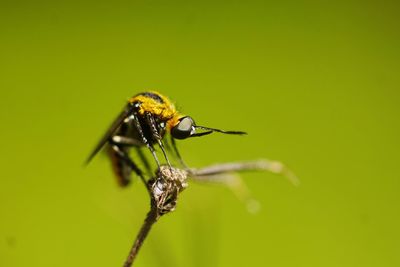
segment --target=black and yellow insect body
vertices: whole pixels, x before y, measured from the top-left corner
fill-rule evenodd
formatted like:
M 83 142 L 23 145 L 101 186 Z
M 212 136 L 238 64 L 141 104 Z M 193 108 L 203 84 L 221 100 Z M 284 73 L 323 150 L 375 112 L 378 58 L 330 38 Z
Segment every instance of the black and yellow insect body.
M 154 148 L 154 144 L 157 144 L 160 148 L 168 165 L 171 165 L 163 144 L 163 138 L 167 132 L 170 134 L 172 146 L 181 163 L 184 165 L 176 146 L 175 139 L 184 139 L 190 137 L 202 136 L 215 132 L 219 132 L 229 134 L 245 134 L 244 132 L 236 131 L 227 131 L 196 125 L 193 119 L 188 116 L 182 116 L 175 108 L 174 104 L 166 97 L 157 92 L 151 91 L 138 94 L 129 99 L 127 105 L 115 120 L 88 158 L 87 163 L 106 145 L 111 160 L 114 171 L 121 186 L 127 185 L 130 181 L 131 172 L 133 171 L 145 182 L 143 174 L 141 170 L 132 159 L 129 155 L 130 148 L 136 148 L 138 154 L 146 168 L 150 171 L 150 166 L 140 148 L 146 146 L 150 151 L 158 166 L 161 165 Z M 198 132 L 198 130 L 203 130 L 203 132 Z

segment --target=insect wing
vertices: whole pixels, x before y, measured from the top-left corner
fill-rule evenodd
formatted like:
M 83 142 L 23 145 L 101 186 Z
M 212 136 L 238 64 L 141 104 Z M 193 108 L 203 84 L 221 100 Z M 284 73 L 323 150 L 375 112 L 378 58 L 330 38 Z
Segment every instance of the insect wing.
M 127 107 L 120 113 L 103 136 L 97 145 L 89 156 L 86 161 L 87 165 L 92 159 L 102 148 L 109 140 L 110 138 L 116 131 L 121 125 L 124 121 L 129 115 L 130 111 L 128 107 Z

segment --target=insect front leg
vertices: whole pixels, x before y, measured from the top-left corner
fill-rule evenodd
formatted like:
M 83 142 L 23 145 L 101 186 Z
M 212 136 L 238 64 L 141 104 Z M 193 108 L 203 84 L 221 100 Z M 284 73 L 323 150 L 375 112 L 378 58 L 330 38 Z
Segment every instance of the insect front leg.
M 187 165 L 184 161 L 182 157 L 181 156 L 176 144 L 175 138 L 171 135 L 170 137 L 172 146 L 177 157 L 180 163 L 186 170 L 190 171 L 189 167 Z
M 131 115 L 130 119 L 131 118 L 141 139 L 143 143 L 144 144 L 145 144 L 152 154 L 156 162 L 158 167 L 160 167 L 160 163 L 157 156 L 153 146 L 152 145 L 149 140 L 145 137 L 142 127 L 138 118 L 138 116 L 137 112 L 135 112 Z
M 166 153 L 161 139 L 162 139 L 157 129 L 157 125 L 155 120 L 152 114 L 150 113 L 146 113 L 146 120 L 148 124 L 149 124 L 153 139 L 157 140 L 158 143 L 166 160 L 168 165 L 171 167 L 171 164 L 168 158 Z

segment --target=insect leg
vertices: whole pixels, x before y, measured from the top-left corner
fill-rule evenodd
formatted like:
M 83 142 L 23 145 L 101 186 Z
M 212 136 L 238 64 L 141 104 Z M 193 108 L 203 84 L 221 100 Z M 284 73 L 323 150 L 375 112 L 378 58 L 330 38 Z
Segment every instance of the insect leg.
M 116 135 L 111 138 L 113 144 L 118 144 L 126 146 L 133 146 L 138 147 L 142 145 L 142 143 L 140 141 L 127 137 L 119 135 Z
M 151 167 L 148 161 L 140 147 L 143 145 L 140 141 L 127 137 L 117 135 L 112 137 L 112 141 L 115 145 L 116 144 L 124 146 L 128 146 L 131 147 L 131 146 L 135 147 L 137 153 L 140 159 L 143 163 L 145 167 L 148 174 L 150 175 L 152 174 Z
M 152 133 L 153 138 L 157 141 L 167 162 L 170 167 L 171 167 L 171 165 L 164 148 L 163 144 L 161 140 L 161 137 L 158 132 L 155 120 L 151 113 L 146 113 L 146 119 L 149 125 L 150 125 L 150 129 Z
M 183 159 L 180 154 L 175 141 L 174 137 L 171 135 L 170 137 L 172 146 L 176 155 L 177 156 L 179 161 L 181 164 L 185 169 L 189 169 L 185 162 L 184 163 Z
M 143 163 L 146 170 L 148 174 L 152 175 L 153 174 L 151 168 L 150 164 L 148 160 L 144 154 L 141 148 L 140 147 L 136 147 L 136 150 L 139 157 Z
M 115 164 L 122 164 L 123 167 L 125 163 L 127 165 L 140 177 L 140 178 L 145 185 L 146 188 L 148 189 L 147 183 L 144 177 L 142 172 L 128 155 L 126 151 L 122 148 L 116 144 L 111 144 L 111 150 L 116 157 L 118 157 L 114 160 L 116 160 Z M 117 175 L 122 179 L 121 184 L 126 186 L 129 182 L 129 178 L 126 177 L 128 176 L 122 175 Z
M 134 112 L 131 116 L 133 120 L 135 126 L 141 138 L 143 143 L 146 144 L 147 147 L 151 152 L 159 168 L 160 164 L 155 151 L 154 148 L 150 142 L 144 135 L 144 133 L 139 120 L 136 112 Z

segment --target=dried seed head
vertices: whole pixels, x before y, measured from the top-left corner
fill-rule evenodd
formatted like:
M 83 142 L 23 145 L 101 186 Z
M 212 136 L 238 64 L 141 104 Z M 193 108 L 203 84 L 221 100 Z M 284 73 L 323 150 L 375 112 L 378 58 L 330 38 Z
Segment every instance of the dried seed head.
M 151 191 L 153 200 L 160 214 L 165 214 L 172 211 L 176 208 L 178 194 L 182 191 L 188 186 L 187 179 L 187 173 L 183 170 L 182 170 L 164 165 L 162 165 L 157 171 L 155 179 L 149 180 L 149 184 Z

